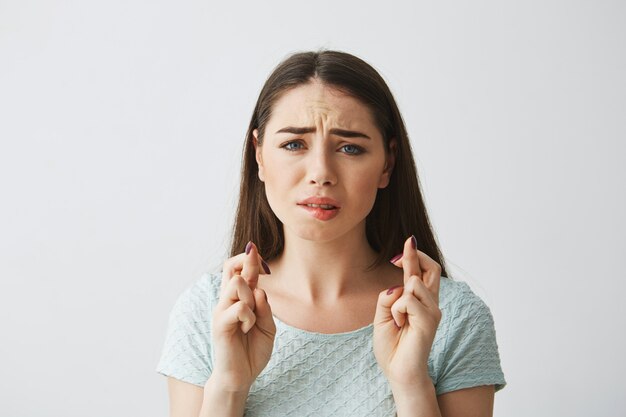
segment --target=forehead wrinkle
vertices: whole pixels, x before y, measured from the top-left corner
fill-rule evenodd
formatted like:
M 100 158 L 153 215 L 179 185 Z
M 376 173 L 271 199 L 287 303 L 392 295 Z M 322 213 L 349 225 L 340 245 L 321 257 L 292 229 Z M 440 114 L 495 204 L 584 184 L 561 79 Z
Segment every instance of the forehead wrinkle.
M 372 116 L 368 110 L 366 115 L 361 110 L 362 106 L 355 106 L 352 102 L 353 98 L 332 89 L 323 88 L 316 90 L 313 94 L 309 94 L 302 102 L 300 96 L 288 93 L 288 98 L 282 100 L 274 115 L 282 119 L 276 129 L 288 126 L 299 127 L 310 127 L 316 129 L 316 136 L 321 129 L 323 134 L 333 128 L 349 130 L 364 131 L 373 124 Z
M 312 122 L 311 126 L 315 126 L 317 130 L 318 129 L 328 129 L 328 125 L 330 120 L 332 119 L 332 115 L 334 112 L 332 107 L 326 103 L 319 101 L 315 100 L 310 103 L 307 107 L 307 116 L 310 118 L 309 121 Z
M 301 128 L 312 128 L 316 131 L 313 135 L 319 134 L 321 131 L 323 136 L 330 136 L 325 133 L 335 128 L 345 130 L 364 131 L 368 129 L 362 124 L 363 119 L 358 114 L 357 117 L 352 117 L 350 110 L 347 112 L 337 111 L 336 108 L 330 107 L 328 112 L 312 106 L 308 106 L 299 113 L 296 117 L 292 119 L 293 123 L 283 123 L 281 127 L 291 126 Z

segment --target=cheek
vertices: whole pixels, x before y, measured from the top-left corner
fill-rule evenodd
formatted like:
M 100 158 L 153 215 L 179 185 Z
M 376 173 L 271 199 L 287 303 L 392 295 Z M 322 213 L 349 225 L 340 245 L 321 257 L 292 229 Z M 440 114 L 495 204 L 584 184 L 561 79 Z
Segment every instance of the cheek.
M 284 223 L 285 219 L 284 219 L 282 214 L 284 205 L 286 204 L 285 200 L 280 191 L 276 187 L 275 181 L 274 183 L 270 177 L 269 181 L 266 175 L 265 188 L 265 192 L 268 203 L 272 212 L 277 216 L 280 221 Z
M 369 213 L 374 204 L 376 198 L 380 176 L 379 174 L 375 174 L 370 171 L 360 172 L 362 173 L 355 172 L 348 191 L 355 201 L 358 201 L 359 207 L 364 212 Z
M 263 173 L 264 173 L 264 185 L 267 199 L 272 210 L 282 222 L 281 213 L 283 208 L 291 204 L 290 195 L 291 190 L 295 190 L 298 183 L 298 173 L 293 165 L 288 169 L 285 168 L 288 166 L 285 162 L 275 158 L 267 157 L 265 161 Z

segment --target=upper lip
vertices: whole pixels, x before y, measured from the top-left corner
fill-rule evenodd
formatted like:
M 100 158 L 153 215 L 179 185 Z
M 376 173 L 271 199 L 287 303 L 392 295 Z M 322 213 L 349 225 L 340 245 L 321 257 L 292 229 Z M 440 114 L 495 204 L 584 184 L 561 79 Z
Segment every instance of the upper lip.
M 337 208 L 341 208 L 340 207 L 339 203 L 331 198 L 314 196 L 298 202 L 299 205 L 313 204 L 320 205 L 329 205 L 333 206 Z

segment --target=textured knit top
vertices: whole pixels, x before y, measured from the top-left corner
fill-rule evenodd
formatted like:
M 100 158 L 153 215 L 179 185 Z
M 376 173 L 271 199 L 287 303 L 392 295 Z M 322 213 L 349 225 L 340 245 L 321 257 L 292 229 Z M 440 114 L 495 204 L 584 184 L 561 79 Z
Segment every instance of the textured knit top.
M 396 410 L 390 386 L 378 365 L 373 352 L 373 324 L 350 332 L 325 334 L 307 331 L 290 326 L 274 316 L 277 330 L 272 354 L 268 364 L 261 372 L 249 390 L 244 416 L 250 417 L 315 416 L 396 416 Z M 494 384 L 496 392 L 505 387 L 506 383 L 501 367 L 494 323 L 489 307 L 463 282 L 441 277 L 439 306 L 442 315 L 428 360 L 428 370 L 437 395 L 469 387 Z M 221 273 L 206 273 L 179 296 L 169 316 L 169 323 L 165 342 L 157 370 L 160 374 L 203 387 L 210 376 L 213 368 L 213 350 L 211 340 L 212 311 L 219 298 Z

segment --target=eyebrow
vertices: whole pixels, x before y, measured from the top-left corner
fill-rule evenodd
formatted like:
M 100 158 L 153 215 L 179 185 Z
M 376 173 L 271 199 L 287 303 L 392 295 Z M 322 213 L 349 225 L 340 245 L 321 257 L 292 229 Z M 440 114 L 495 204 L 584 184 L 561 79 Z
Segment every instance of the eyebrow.
M 359 137 L 371 140 L 371 138 L 363 133 L 356 131 L 335 128 L 330 130 L 330 133 L 336 135 L 344 137 L 353 138 Z M 286 127 L 277 131 L 276 133 L 286 133 L 301 134 L 312 133 L 316 131 L 316 127 Z

